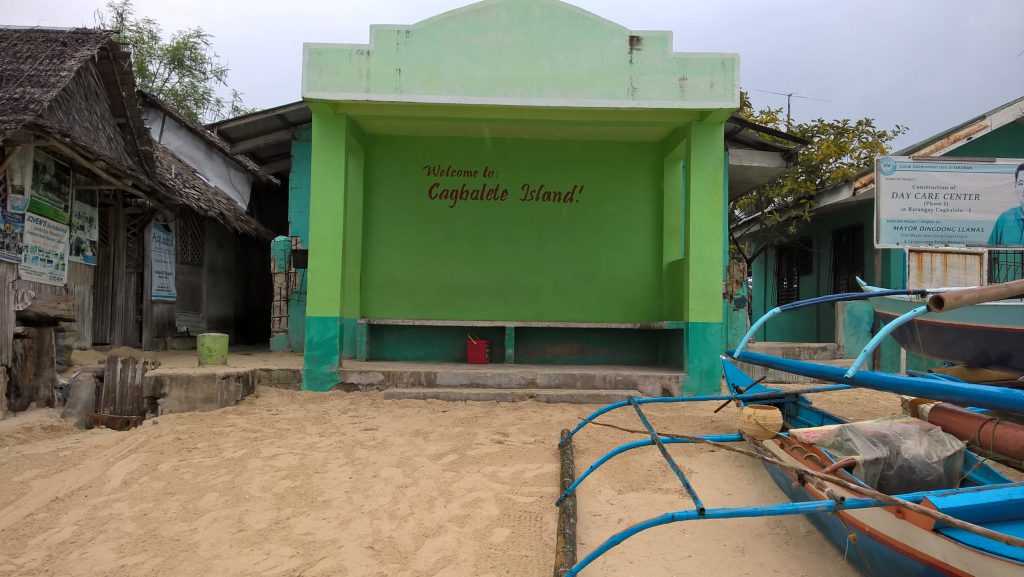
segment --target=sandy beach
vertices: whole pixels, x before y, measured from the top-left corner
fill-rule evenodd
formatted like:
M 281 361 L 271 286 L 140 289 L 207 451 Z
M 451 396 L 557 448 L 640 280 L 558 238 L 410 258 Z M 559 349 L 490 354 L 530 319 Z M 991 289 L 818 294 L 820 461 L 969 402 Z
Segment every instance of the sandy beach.
M 382 400 L 380 393 L 306 393 L 264 388 L 238 406 L 208 413 L 166 415 L 125 433 L 106 430 L 79 431 L 65 425 L 52 410 L 33 410 L 0 422 L 0 575 L 124 575 L 539 576 L 551 574 L 554 556 L 559 432 L 592 410 L 593 406 Z M 587 576 L 776 575 L 851 576 L 857 574 L 802 517 L 677 524 L 654 529 L 617 548 L 582 573 Z M 581 556 L 618 530 L 661 513 L 691 508 L 689 499 L 654 448 L 625 454 L 598 471 L 582 486 L 579 499 L 579 549 Z M 672 454 L 690 475 L 707 507 L 779 502 L 782 497 L 757 461 L 708 447 L 671 446 Z M 651 407 L 652 421 L 661 431 L 704 434 L 735 432 L 737 413 L 733 406 L 713 415 L 711 403 L 681 407 Z M 857 418 L 898 411 L 895 396 L 854 390 L 830 401 L 831 408 Z M 576 445 L 578 472 L 613 446 L 638 436 L 596 426 L 579 435 Z M 622 410 L 605 421 L 636 428 L 636 415 Z

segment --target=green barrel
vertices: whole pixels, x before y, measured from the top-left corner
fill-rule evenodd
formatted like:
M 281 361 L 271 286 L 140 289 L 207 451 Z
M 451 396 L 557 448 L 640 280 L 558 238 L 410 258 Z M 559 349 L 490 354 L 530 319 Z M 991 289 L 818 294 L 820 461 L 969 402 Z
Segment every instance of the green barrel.
M 218 365 L 227 365 L 229 339 L 227 334 L 217 333 L 205 333 L 198 335 L 197 340 L 198 362 L 199 366 Z

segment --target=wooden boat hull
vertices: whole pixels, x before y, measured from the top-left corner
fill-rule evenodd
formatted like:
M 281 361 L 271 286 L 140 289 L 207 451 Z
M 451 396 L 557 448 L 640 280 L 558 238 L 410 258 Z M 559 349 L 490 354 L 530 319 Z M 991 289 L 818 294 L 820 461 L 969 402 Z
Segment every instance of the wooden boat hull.
M 891 336 L 908 352 L 935 359 L 1019 374 L 1024 373 L 1024 301 L 1005 301 L 975 305 L 939 314 L 927 314 L 896 329 Z M 881 297 L 871 299 L 876 321 L 887 324 L 903 314 L 924 303 L 922 299 L 907 297 Z
M 1024 573 L 1024 564 L 962 545 L 934 531 L 924 529 L 899 517 L 895 507 L 840 511 L 836 514 L 815 514 L 806 516 L 842 555 L 865 575 L 917 576 L 921 577 L 952 576 L 1018 577 Z M 794 502 L 814 501 L 828 498 L 810 486 L 795 484 L 796 478 L 792 473 L 771 465 L 765 466 L 779 488 Z M 791 465 L 806 466 L 771 440 L 756 444 L 759 451 Z M 835 493 L 851 498 L 857 496 L 836 486 L 830 486 Z

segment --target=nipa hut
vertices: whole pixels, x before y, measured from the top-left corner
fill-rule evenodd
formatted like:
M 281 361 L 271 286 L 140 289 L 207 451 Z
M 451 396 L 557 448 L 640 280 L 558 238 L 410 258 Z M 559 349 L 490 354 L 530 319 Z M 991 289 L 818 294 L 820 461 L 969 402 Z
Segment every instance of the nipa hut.
M 110 31 L 0 27 L 0 326 L 0 418 L 9 400 L 14 411 L 33 403 L 53 404 L 51 361 L 40 359 L 38 351 L 53 350 L 52 339 L 82 348 L 100 345 L 159 348 L 203 328 L 233 331 L 233 316 L 247 314 L 230 303 L 237 293 L 235 276 L 245 274 L 235 263 L 249 242 L 260 246 L 263 254 L 271 233 L 246 214 L 245 206 L 215 186 L 216 179 L 152 137 L 136 89 L 129 52 L 114 40 Z M 174 242 L 184 234 L 200 242 Z M 269 316 L 269 276 L 264 281 Z M 200 275 L 187 268 L 200 262 Z

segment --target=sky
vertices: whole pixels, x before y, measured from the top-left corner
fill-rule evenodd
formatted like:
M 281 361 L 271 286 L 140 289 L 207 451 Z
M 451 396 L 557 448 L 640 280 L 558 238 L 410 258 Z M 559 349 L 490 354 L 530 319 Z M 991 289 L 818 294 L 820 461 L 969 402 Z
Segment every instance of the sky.
M 741 54 L 741 86 L 749 92 L 755 106 L 786 107 L 786 97 L 774 93 L 793 93 L 791 114 L 796 121 L 871 117 L 879 127 L 908 126 L 910 131 L 895 142 L 895 148 L 911 145 L 1024 95 L 1024 3 L 1020 0 L 774 0 L 571 0 L 573 4 L 633 30 L 671 30 L 675 50 L 685 52 L 731 52 Z M 368 43 L 370 24 L 410 24 L 473 2 L 456 0 L 134 0 L 137 15 L 157 19 L 166 34 L 188 27 L 201 27 L 214 36 L 214 49 L 230 68 L 229 85 L 243 93 L 245 105 L 266 108 L 300 100 L 302 42 Z M 63 27 L 95 25 L 94 13 L 105 0 L 0 0 L 0 24 Z

